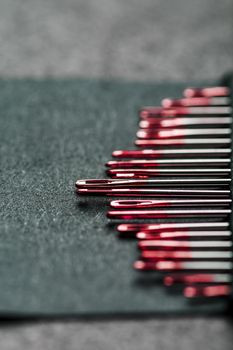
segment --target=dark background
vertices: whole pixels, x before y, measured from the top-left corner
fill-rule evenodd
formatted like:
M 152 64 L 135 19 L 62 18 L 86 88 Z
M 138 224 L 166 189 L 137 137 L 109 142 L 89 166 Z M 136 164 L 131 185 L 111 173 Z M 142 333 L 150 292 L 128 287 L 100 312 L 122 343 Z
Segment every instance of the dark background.
M 233 1 L 195 0 L 144 1 L 132 0 L 87 0 L 81 1 L 65 0 L 0 0 L 0 77 L 20 78 L 25 77 L 43 78 L 49 76 L 56 77 L 78 76 L 91 78 L 95 77 L 147 81 L 175 80 L 180 81 L 218 78 L 223 73 L 232 68 L 233 49 L 232 40 Z M 73 321 L 11 323 L 1 322 L 0 333 L 0 349 L 7 349 L 146 349 L 231 349 L 233 341 L 231 321 L 224 317 L 207 318 L 203 317 L 187 318 L 166 317 L 149 319 Z

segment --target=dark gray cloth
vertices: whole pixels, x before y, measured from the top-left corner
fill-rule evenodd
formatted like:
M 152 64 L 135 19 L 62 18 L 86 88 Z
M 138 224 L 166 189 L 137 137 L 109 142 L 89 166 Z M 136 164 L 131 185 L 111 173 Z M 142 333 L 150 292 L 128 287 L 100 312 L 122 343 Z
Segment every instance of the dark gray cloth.
M 0 309 L 1 315 L 17 314 L 24 315 L 64 315 L 162 313 L 211 313 L 224 310 L 226 302 L 191 304 L 179 293 L 169 292 L 161 286 L 161 277 L 157 274 L 140 274 L 132 268 L 133 261 L 137 258 L 136 241 L 119 240 L 115 227 L 110 226 L 106 217 L 108 199 L 99 197 L 78 197 L 74 192 L 74 182 L 81 178 L 100 178 L 105 176 L 105 162 L 111 158 L 111 152 L 115 149 L 133 148 L 138 121 L 138 106 L 156 104 L 166 95 L 178 97 L 186 84 L 159 84 L 127 83 L 75 79 L 73 80 L 17 81 L 13 80 L 0 82 L 1 190 L 1 230 Z

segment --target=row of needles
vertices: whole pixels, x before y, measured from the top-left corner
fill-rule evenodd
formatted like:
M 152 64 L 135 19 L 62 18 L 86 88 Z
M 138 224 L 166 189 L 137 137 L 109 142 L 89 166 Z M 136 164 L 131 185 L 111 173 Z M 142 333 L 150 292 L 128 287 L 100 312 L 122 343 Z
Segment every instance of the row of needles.
M 183 295 L 189 299 L 202 298 L 229 298 L 232 292 L 232 235 L 230 224 L 232 202 L 231 189 L 231 142 L 232 108 L 229 88 L 225 86 L 188 88 L 183 91 L 183 96 L 179 99 L 164 98 L 161 102 L 161 106 L 146 106 L 139 110 L 139 127 L 134 144 L 137 148 L 113 151 L 111 160 L 106 163 L 106 173 L 110 178 L 77 180 L 76 185 L 78 195 L 102 195 L 112 197 L 107 215 L 112 222 L 117 224 L 117 230 L 121 238 L 129 238 L 137 240 L 138 258 L 134 263 L 134 268 L 141 273 L 162 273 L 164 287 L 181 286 Z

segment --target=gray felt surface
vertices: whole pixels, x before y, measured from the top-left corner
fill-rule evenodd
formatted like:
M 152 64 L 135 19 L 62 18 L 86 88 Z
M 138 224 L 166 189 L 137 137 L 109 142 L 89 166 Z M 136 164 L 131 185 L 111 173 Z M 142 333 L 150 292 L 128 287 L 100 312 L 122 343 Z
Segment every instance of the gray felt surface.
M 162 287 L 158 274 L 140 274 L 131 267 L 138 255 L 134 240 L 120 240 L 114 227 L 109 226 L 106 214 L 108 199 L 101 197 L 79 197 L 74 192 L 74 182 L 81 178 L 100 178 L 106 175 L 104 164 L 109 161 L 112 150 L 132 148 L 138 123 L 137 109 L 142 105 L 157 104 L 166 93 L 170 96 L 178 97 L 186 85 L 175 83 L 164 83 L 156 84 L 111 82 L 98 80 L 71 79 L 73 80 L 48 80 L 40 81 L 10 80 L 0 82 L 0 109 L 1 169 L 0 176 L 1 190 L 0 239 L 1 255 L 0 278 L 0 314 L 33 315 L 98 315 L 140 314 L 193 314 L 222 312 L 227 308 L 223 300 L 212 303 L 191 303 L 180 294 L 172 290 L 168 291 Z
M 219 350 L 231 350 L 233 340 L 231 320 L 214 318 L 210 319 L 206 318 L 190 318 L 180 319 L 169 317 L 171 318 L 144 320 L 131 320 L 85 321 L 79 321 L 43 323 L 34 323 L 20 324 L 13 326 L 8 324 L 0 328 L 0 333 L 1 349 L 8 350 L 18 349 L 27 350 L 39 350 L 43 349 L 50 350 L 58 349 L 67 350 L 127 350 L 131 349 L 144 350 L 180 350 L 198 349 Z
M 233 5 L 231 0 L 216 1 L 212 0 L 189 0 L 149 1 L 73 0 L 62 1 L 58 0 L 0 0 L 0 76 L 22 77 L 27 76 L 40 77 L 50 75 L 59 76 L 76 75 L 88 77 L 101 76 L 120 77 L 125 79 L 156 80 L 186 80 L 219 77 L 224 70 L 232 69 L 232 17 Z M 194 349 L 198 348 L 227 350 L 232 348 L 232 332 L 231 323 L 222 318 L 212 319 L 199 318 L 195 319 L 180 319 L 172 318 L 168 320 L 155 319 L 150 321 L 118 321 L 30 324 L 26 325 L 2 324 L 0 336 L 1 349 L 119 349 Z

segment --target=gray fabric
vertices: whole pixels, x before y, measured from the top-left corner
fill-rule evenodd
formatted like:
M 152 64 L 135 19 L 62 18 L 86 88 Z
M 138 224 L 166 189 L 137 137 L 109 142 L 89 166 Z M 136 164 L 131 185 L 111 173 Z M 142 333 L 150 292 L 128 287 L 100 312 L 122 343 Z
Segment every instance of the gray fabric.
M 118 240 L 116 229 L 108 225 L 106 214 L 108 199 L 101 197 L 78 197 L 74 192 L 74 182 L 81 178 L 100 178 L 105 175 L 105 165 L 114 149 L 133 147 L 138 121 L 137 110 L 139 106 L 157 104 L 165 94 L 172 96 L 179 96 L 185 85 L 176 83 L 158 84 L 129 83 L 75 79 L 71 80 L 20 81 L 10 80 L 0 82 L 0 107 L 1 171 L 0 175 L 1 191 L 0 237 L 1 257 L 0 280 L 0 315 L 76 315 L 134 314 L 183 313 L 212 313 L 225 311 L 226 303 L 221 301 L 213 303 L 190 303 L 179 293 L 169 292 L 161 286 L 159 274 L 139 274 L 131 266 L 138 255 L 134 241 Z
M 57 322 L 37 323 L 13 325 L 8 324 L 0 329 L 0 336 L 1 350 L 39 350 L 43 349 L 50 350 L 129 350 L 190 350 L 200 349 L 217 350 L 232 350 L 232 328 L 231 321 L 226 319 L 190 318 L 180 319 L 170 317 L 165 319 L 135 320 L 105 320 L 83 321 Z

